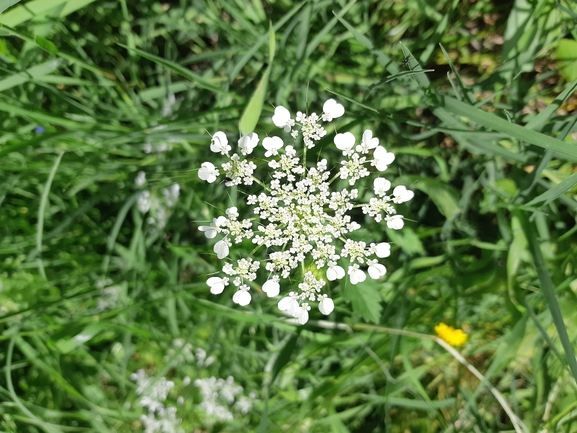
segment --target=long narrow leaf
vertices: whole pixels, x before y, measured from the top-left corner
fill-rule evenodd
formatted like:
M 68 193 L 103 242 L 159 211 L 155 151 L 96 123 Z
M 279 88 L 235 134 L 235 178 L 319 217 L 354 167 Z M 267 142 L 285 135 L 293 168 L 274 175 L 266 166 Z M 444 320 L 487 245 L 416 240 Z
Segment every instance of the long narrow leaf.
M 530 143 L 546 149 L 554 151 L 566 156 L 577 159 L 577 144 L 567 143 L 529 129 L 525 127 L 511 123 L 493 114 L 474 107 L 450 97 L 441 97 L 440 102 L 445 109 L 456 115 L 466 117 L 484 126 L 493 130 L 505 133 L 516 139 Z
M 528 243 L 529 250 L 535 264 L 541 287 L 541 290 L 544 296 L 549 309 L 567 359 L 568 365 L 573 376 L 577 381 L 577 361 L 573 347 L 568 335 L 567 329 L 564 322 L 555 290 L 555 287 L 547 270 L 544 258 L 540 248 L 540 244 L 535 235 L 535 230 L 534 223 L 530 222 L 527 214 L 523 212 L 519 212 L 519 218 L 526 236 Z
M 537 203 L 542 202 L 541 206 L 544 206 L 548 204 L 565 193 L 576 185 L 577 185 L 577 172 L 570 176 L 544 193 L 536 197 L 525 205 L 531 206 Z

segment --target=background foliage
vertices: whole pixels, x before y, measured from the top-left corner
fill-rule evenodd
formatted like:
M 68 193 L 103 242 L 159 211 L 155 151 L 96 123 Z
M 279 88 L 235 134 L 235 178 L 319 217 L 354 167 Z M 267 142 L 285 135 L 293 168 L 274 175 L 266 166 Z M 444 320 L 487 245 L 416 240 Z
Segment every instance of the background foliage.
M 141 431 L 139 406 L 130 374 L 142 367 L 150 376 L 171 378 L 176 384 L 169 398 L 185 397 L 177 412 L 185 431 L 396 432 L 501 432 L 518 430 L 489 389 L 498 389 L 529 432 L 577 432 L 577 365 L 572 347 L 577 339 L 577 188 L 577 48 L 576 8 L 571 0 L 461 1 L 326 0 L 261 2 L 256 0 L 30 0 L 0 0 L 0 95 L 0 366 L 0 430 L 10 432 L 99 431 Z M 235 202 L 223 185 L 202 183 L 195 174 L 202 161 L 209 160 L 209 132 L 235 130 L 259 82 L 264 100 L 257 133 L 273 131 L 270 116 L 276 104 L 317 112 L 328 97 L 336 97 L 348 110 L 338 127 L 358 133 L 370 127 L 397 159 L 390 169 L 395 179 L 418 192 L 402 213 L 412 220 L 398 233 L 365 221 L 366 233 L 394 243 L 385 281 L 332 287 L 337 308 L 326 323 L 312 320 L 302 328 L 285 323 L 273 302 L 259 295 L 247 309 L 233 307 L 229 295 L 211 296 L 204 281 L 219 266 L 211 246 L 196 228 Z M 229 423 L 216 423 L 201 410 L 198 390 L 182 378 L 229 377 L 259 397 L 253 410 Z M 133 182 L 138 171 L 145 170 L 151 195 L 161 197 L 163 188 L 179 182 L 182 194 L 162 230 L 136 209 L 140 189 Z M 486 377 L 482 384 L 455 357 L 427 337 L 439 321 L 463 328 L 471 335 L 462 355 Z M 177 338 L 205 350 L 217 360 L 210 367 L 181 360 L 173 342 Z M 276 48 L 270 57 L 271 27 Z M 419 332 L 403 336 L 394 330 Z

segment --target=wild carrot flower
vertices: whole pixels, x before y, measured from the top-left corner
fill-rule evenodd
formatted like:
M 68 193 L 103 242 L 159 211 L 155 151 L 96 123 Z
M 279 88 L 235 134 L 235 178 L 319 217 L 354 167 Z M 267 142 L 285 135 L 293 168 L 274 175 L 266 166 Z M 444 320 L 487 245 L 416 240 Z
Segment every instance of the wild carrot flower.
M 446 325 L 445 323 L 439 323 L 434 329 L 438 336 L 440 338 L 450 345 L 454 347 L 459 347 L 465 344 L 468 339 L 468 335 L 461 329 L 455 329 L 454 327 Z
M 327 133 L 324 124 L 344 115 L 344 107 L 332 98 L 324 103 L 322 115 L 297 113 L 293 119 L 288 108 L 277 106 L 271 121 L 292 137 L 292 145 L 279 136 L 266 137 L 261 141 L 268 168 L 257 176 L 257 165 L 247 157 L 257 150 L 259 138 L 255 132 L 241 138 L 238 142 L 238 153 L 233 153 L 227 135 L 220 130 L 213 135 L 210 147 L 211 151 L 226 158 L 219 168 L 211 162 L 203 162 L 197 175 L 210 184 L 223 174 L 225 186 L 241 185 L 262 187 L 260 192 L 248 191 L 246 202 L 253 214 L 242 218 L 237 207 L 231 207 L 207 226 L 198 227 L 210 239 L 223 235 L 213 247 L 219 259 L 228 258 L 232 246 L 248 240 L 257 247 L 249 256 L 227 261 L 221 270 L 226 276 L 212 277 L 207 280 L 211 293 L 220 295 L 230 283 L 237 288 L 232 300 L 239 305 L 248 305 L 252 298 L 249 284 L 256 280 L 263 264 L 268 277 L 261 288 L 270 297 L 277 297 L 289 279 L 298 281 L 295 287 L 279 301 L 277 308 L 290 314 L 303 324 L 308 321 L 311 302 L 317 302 L 321 313 L 327 315 L 333 311 L 335 302 L 324 293 L 328 281 L 340 280 L 348 274 L 351 285 L 366 280 L 366 271 L 372 279 L 378 279 L 385 275 L 387 268 L 377 260 L 390 256 L 390 246 L 387 242 L 374 243 L 349 239 L 347 235 L 362 228 L 349 214 L 353 209 L 360 208 L 364 214 L 378 222 L 384 220 L 390 229 L 399 230 L 404 226 L 404 218 L 396 212 L 395 205 L 411 200 L 414 193 L 401 185 L 394 188 L 390 196 L 391 182 L 374 171 L 384 172 L 396 157 L 384 148 L 369 129 L 364 132 L 360 141 L 350 132 L 338 133 L 332 140 L 342 155 L 340 163 L 331 170 L 327 159 L 318 157 L 316 164 L 308 164 L 306 156 Z M 354 188 L 359 179 L 376 174 L 369 203 L 358 203 L 359 190 Z M 255 253 L 261 248 L 267 256 L 262 262 Z M 297 139 L 302 135 L 302 145 Z

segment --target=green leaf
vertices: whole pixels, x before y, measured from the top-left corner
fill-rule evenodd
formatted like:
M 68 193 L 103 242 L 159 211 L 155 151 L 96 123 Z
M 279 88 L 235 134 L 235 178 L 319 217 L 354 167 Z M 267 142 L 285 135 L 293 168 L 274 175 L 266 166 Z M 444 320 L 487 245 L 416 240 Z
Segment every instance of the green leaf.
M 35 41 L 38 46 L 51 53 L 52 54 L 57 54 L 58 50 L 55 44 L 47 39 L 39 35 L 35 35 Z
M 563 77 L 569 81 L 573 81 L 577 80 L 577 41 L 569 39 L 561 39 L 558 44 L 556 54 L 556 58 L 559 63 L 559 68 Z
M 571 158 L 577 158 L 577 143 L 566 143 L 562 141 L 548 136 L 519 125 L 512 123 L 493 114 L 467 104 L 450 97 L 440 97 L 440 103 L 449 111 L 456 115 L 465 117 L 486 127 L 496 131 L 502 132 L 516 139 L 530 143 L 548 150 L 554 151 Z
M 267 88 L 275 53 L 275 34 L 272 25 L 270 26 L 269 45 L 269 64 L 260 82 L 252 96 L 240 120 L 239 127 L 242 135 L 247 135 L 253 132 L 257 124 L 261 114 L 263 106 Z
M 382 308 L 380 295 L 372 283 L 361 284 L 356 285 L 347 285 L 343 292 L 343 296 L 352 303 L 353 311 L 358 314 L 366 320 L 377 324 L 379 321 Z
M 228 94 L 231 93 L 213 84 L 199 75 L 194 73 L 188 69 L 178 64 L 136 48 L 131 48 L 123 44 L 118 44 L 121 46 L 151 61 L 172 71 L 177 74 L 186 78 L 193 82 L 199 87 L 219 93 Z
M 95 336 L 103 330 L 109 328 L 111 324 L 100 322 L 98 323 L 90 324 L 84 329 L 73 337 L 69 339 L 65 340 L 59 340 L 55 345 L 56 347 L 61 353 L 66 354 L 74 350 L 93 338 Z
M 577 361 L 572 343 L 568 335 L 567 329 L 564 322 L 556 293 L 556 289 L 547 270 L 545 261 L 540 247 L 540 243 L 536 236 L 536 231 L 535 224 L 530 222 L 526 213 L 519 212 L 519 217 L 536 268 L 540 283 L 542 292 L 544 296 L 560 340 L 565 353 L 566 359 L 574 379 L 577 380 Z
M 444 184 L 437 180 L 428 178 L 419 178 L 414 178 L 415 183 L 410 185 L 411 188 L 418 189 L 422 191 L 430 197 L 437 207 L 440 213 L 450 220 L 456 217 L 461 211 L 454 194 L 450 191 L 450 187 L 448 185 Z
M 271 378 L 269 384 L 273 384 L 276 378 L 280 372 L 289 362 L 294 351 L 299 338 L 302 327 L 299 327 L 296 334 L 290 337 L 290 338 L 283 347 L 274 363 L 272 370 Z
M 59 68 L 64 63 L 59 60 L 52 60 L 29 68 L 26 71 L 15 74 L 1 80 L 0 81 L 0 91 L 4 91 L 34 79 L 38 79 L 50 74 Z
M 0 14 L 4 12 L 7 9 L 20 1 L 21 0 L 0 0 Z
M 37 20 L 49 15 L 63 17 L 91 3 L 96 0 L 32 0 L 11 10 L 0 17 L 0 24 L 11 27 L 15 27 L 25 22 L 33 19 Z M 13 2 L 15 0 L 8 0 L 8 3 Z M 2 0 L 0 0 L 0 7 L 2 4 Z
M 525 205 L 530 206 L 540 202 L 544 202 L 540 206 L 544 206 L 548 204 L 559 197 L 572 188 L 577 184 L 577 173 L 575 173 L 570 176 L 544 193 L 536 197 Z

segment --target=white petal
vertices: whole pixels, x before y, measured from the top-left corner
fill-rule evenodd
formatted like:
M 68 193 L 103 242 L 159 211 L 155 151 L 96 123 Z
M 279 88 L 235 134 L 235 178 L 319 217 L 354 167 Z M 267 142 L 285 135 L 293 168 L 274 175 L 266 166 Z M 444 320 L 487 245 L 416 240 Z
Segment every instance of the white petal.
M 206 181 L 210 183 L 214 182 L 219 173 L 215 166 L 212 163 L 208 162 L 204 162 L 199 170 L 198 174 L 199 178 Z
M 254 132 L 240 138 L 238 142 L 238 144 L 243 154 L 248 155 L 246 154 L 251 154 L 254 149 L 258 144 L 258 135 Z
M 334 140 L 334 142 L 336 146 L 339 150 L 347 150 L 352 149 L 355 143 L 355 139 L 354 135 L 350 132 L 346 132 L 344 133 L 340 133 L 335 135 Z
M 376 280 L 380 278 L 386 274 L 386 269 L 384 265 L 377 263 L 368 267 L 368 272 L 371 278 Z
M 362 137 L 362 141 L 365 146 L 369 149 L 373 149 L 377 147 L 379 143 L 379 139 L 375 137 L 372 136 L 372 131 L 370 130 L 365 130 Z
M 276 126 L 280 128 L 284 128 L 287 123 L 290 119 L 290 112 L 285 107 L 281 106 L 277 106 L 275 109 L 274 115 L 272 116 L 272 120 L 275 125 Z
M 214 245 L 214 251 L 219 259 L 222 259 L 228 256 L 229 252 L 229 247 L 227 243 L 223 240 L 221 240 Z
M 398 230 L 402 229 L 404 225 L 403 216 L 401 215 L 393 215 L 387 219 L 387 226 L 391 229 Z
M 334 303 L 332 299 L 330 298 L 325 298 L 319 302 L 319 309 L 321 313 L 325 315 L 329 315 L 334 309 Z
M 333 281 L 337 279 L 341 279 L 344 277 L 345 273 L 344 269 L 341 266 L 337 265 L 336 266 L 328 268 L 326 273 L 327 277 L 330 281 Z
M 210 292 L 215 295 L 218 294 L 222 293 L 225 287 L 225 285 L 222 278 L 218 277 L 212 277 L 207 280 L 207 283 L 210 287 Z
M 228 139 L 225 133 L 221 131 L 218 131 L 213 135 L 210 148 L 212 152 L 219 153 L 220 153 L 224 150 L 226 151 L 228 147 Z
M 202 232 L 204 232 L 204 235 L 209 239 L 216 237 L 217 233 L 217 231 L 215 227 L 211 226 L 199 226 L 199 230 Z
M 390 255 L 390 250 L 391 248 L 389 243 L 383 242 L 376 245 L 376 253 L 377 257 L 382 258 L 389 257 Z
M 278 306 L 279 310 L 284 311 L 294 316 L 294 312 L 299 310 L 297 309 L 301 308 L 299 307 L 298 302 L 291 297 L 287 296 L 278 302 Z
M 251 296 L 249 292 L 244 290 L 238 290 L 233 296 L 233 302 L 234 302 L 242 306 L 245 306 L 249 304 L 251 300 Z
M 407 190 L 405 186 L 401 185 L 398 185 L 393 191 L 393 195 L 398 199 L 398 203 L 402 203 L 411 200 L 414 196 L 414 192 L 410 190 Z
M 385 192 L 389 190 L 391 186 L 391 182 L 384 178 L 376 178 L 374 181 L 374 188 L 375 192 L 380 191 Z
M 280 284 L 276 281 L 272 280 L 268 280 L 263 284 L 262 289 L 267 295 L 269 297 L 273 297 L 277 296 L 280 292 Z
M 300 325 L 304 325 L 308 320 L 309 318 L 309 314 L 307 310 L 303 308 L 302 307 L 300 312 L 299 310 L 297 317 L 296 315 L 297 320 Z
M 349 275 L 351 284 L 355 285 L 366 280 L 366 275 L 361 269 L 351 272 L 349 269 Z
M 324 103 L 323 108 L 323 112 L 329 114 L 331 118 L 336 118 L 341 117 L 344 113 L 345 112 L 344 108 L 342 104 L 337 103 L 337 101 L 333 99 L 329 99 Z
M 215 295 L 220 294 L 224 291 L 225 286 L 222 282 L 212 285 L 210 288 L 210 292 Z
M 262 143 L 263 147 L 268 151 L 265 153 L 265 157 L 269 157 L 273 155 L 277 155 L 279 153 L 277 152 L 284 144 L 283 140 L 279 137 L 275 136 L 273 137 L 267 137 L 263 139 Z

